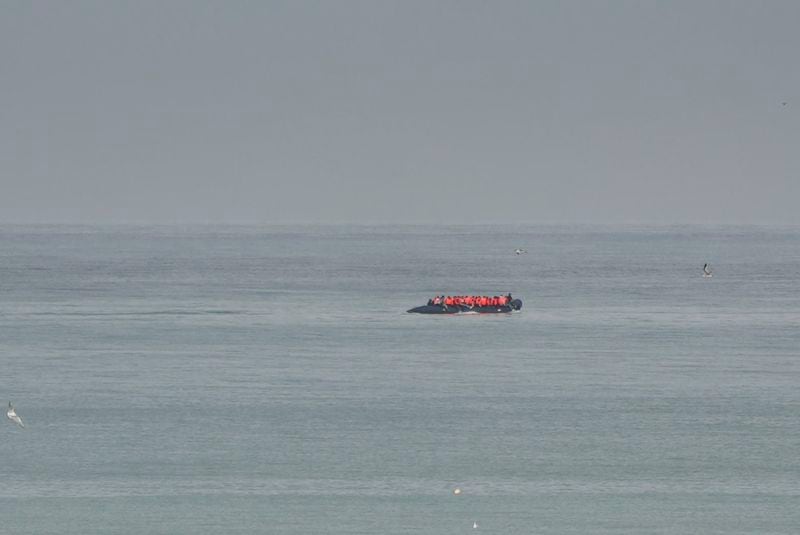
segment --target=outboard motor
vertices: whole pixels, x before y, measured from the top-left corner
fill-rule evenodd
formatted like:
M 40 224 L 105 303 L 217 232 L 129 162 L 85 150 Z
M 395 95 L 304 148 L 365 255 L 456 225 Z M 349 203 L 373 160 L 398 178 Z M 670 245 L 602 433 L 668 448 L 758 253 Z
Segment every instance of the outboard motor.
M 522 301 L 519 299 L 513 299 L 509 304 L 512 309 L 517 311 L 521 310 L 522 306 Z

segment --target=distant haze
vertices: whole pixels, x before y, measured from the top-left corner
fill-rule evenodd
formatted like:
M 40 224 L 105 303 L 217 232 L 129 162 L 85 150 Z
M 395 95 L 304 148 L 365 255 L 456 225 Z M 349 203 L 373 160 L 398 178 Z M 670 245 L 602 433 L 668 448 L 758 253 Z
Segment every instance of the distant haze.
M 0 9 L 0 222 L 386 222 L 650 222 L 654 223 L 713 222 L 800 224 L 800 1 L 648 2 L 367 1 L 213 2 L 2 2 Z

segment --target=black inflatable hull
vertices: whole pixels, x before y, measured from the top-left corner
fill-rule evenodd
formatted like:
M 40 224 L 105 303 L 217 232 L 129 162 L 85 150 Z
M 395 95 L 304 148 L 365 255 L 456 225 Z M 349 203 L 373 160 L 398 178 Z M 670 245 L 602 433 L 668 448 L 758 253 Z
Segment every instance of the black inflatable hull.
M 449 306 L 439 305 L 428 305 L 416 307 L 406 311 L 409 313 L 434 314 L 460 314 L 469 313 L 488 314 L 509 313 L 522 308 L 522 301 L 518 299 L 513 299 L 509 305 L 500 306 L 474 307 L 470 307 L 462 305 Z

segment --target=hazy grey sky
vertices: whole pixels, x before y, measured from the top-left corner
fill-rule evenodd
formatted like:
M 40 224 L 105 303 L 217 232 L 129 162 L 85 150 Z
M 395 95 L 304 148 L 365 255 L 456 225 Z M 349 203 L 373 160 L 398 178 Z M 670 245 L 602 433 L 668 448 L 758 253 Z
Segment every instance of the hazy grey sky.
M 167 1 L 31 2 L 0 0 L 0 222 L 479 222 L 582 221 L 800 223 L 800 1 L 656 2 L 289 1 L 191 2 Z

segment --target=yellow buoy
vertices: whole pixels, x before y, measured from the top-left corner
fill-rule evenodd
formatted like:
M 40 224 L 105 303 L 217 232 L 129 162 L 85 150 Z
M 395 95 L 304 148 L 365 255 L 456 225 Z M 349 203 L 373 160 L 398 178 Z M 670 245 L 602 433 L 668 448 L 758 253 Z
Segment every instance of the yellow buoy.
M 461 490 L 461 489 L 457 487 L 453 491 L 454 495 L 460 495 L 462 491 Z

